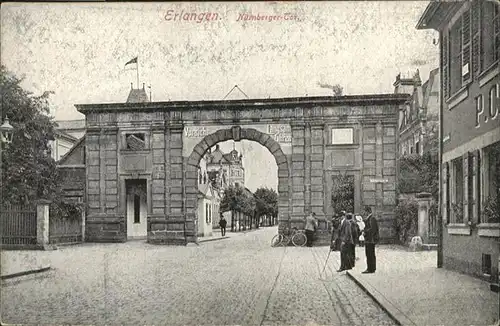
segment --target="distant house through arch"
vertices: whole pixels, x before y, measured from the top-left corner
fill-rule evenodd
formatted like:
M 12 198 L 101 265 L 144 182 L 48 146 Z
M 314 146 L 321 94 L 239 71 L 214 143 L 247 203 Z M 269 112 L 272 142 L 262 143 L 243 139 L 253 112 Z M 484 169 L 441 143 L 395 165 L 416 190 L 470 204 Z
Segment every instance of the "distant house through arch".
M 195 193 L 198 188 L 198 179 L 197 174 L 188 172 L 193 169 L 193 167 L 197 169 L 200 161 L 207 151 L 218 143 L 230 140 L 238 141 L 243 140 L 248 140 L 257 142 L 268 149 L 275 159 L 278 167 L 278 211 L 279 215 L 278 220 L 282 228 L 285 227 L 289 220 L 288 216 L 291 211 L 291 207 L 290 192 L 291 194 L 290 178 L 289 159 L 282 149 L 279 143 L 267 134 L 252 128 L 246 128 L 238 126 L 234 126 L 230 128 L 224 128 L 204 137 L 193 149 L 187 160 L 186 189 L 186 212 L 189 213 L 196 211 L 196 201 L 192 200 L 195 196 L 190 196 Z

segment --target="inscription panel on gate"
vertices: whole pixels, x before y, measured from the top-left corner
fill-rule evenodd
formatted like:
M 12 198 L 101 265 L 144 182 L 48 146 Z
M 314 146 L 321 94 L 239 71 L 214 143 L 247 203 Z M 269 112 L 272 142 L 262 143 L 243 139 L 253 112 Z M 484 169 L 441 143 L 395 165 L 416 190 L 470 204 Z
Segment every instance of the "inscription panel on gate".
M 287 124 L 257 124 L 253 125 L 246 125 L 240 126 L 242 129 L 247 128 L 254 129 L 270 136 L 279 143 L 284 153 L 291 153 L 291 147 L 292 137 L 291 126 Z M 207 125 L 208 126 L 188 125 L 184 127 L 183 138 L 183 155 L 188 156 L 190 155 L 194 147 L 205 137 L 222 129 L 229 129 L 233 126 Z

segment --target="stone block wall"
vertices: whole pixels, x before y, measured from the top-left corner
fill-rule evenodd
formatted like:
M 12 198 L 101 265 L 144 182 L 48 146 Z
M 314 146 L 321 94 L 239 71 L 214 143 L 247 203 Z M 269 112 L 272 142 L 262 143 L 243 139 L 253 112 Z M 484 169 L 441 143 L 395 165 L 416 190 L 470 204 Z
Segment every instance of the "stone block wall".
M 314 211 L 321 221 L 320 228 L 326 228 L 326 221 L 331 215 L 332 176 L 338 173 L 346 173 L 353 176 L 355 181 L 355 211 L 359 212 L 364 205 L 372 206 L 379 220 L 382 239 L 390 239 L 392 235 L 393 210 L 395 206 L 396 156 L 396 138 L 397 112 L 406 99 L 401 94 L 358 97 L 281 99 L 236 101 L 230 105 L 226 102 L 189 102 L 108 104 L 90 105 L 77 107 L 86 115 L 87 131 L 85 142 L 87 229 L 86 236 L 88 241 L 127 241 L 125 181 L 131 179 L 147 179 L 147 238 L 150 243 L 183 244 L 197 241 L 197 167 L 206 150 L 217 143 L 232 139 L 236 141 L 244 139 L 255 141 L 266 147 L 275 157 L 278 168 L 278 183 L 279 231 L 288 226 L 303 228 L 305 216 Z M 284 152 L 279 143 L 266 133 L 249 127 L 256 124 L 278 124 L 291 126 L 291 142 Z M 187 150 L 183 143 L 183 133 L 186 124 L 197 125 L 211 124 L 219 127 Z M 332 127 L 353 128 L 355 142 L 347 145 L 332 145 L 330 131 Z M 138 151 L 124 149 L 124 132 L 145 132 L 145 149 Z

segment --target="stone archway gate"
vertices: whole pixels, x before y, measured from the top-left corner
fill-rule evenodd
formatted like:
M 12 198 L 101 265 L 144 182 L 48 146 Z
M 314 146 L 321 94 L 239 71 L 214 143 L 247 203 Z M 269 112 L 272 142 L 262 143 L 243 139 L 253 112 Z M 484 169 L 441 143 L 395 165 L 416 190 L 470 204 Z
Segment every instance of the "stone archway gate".
M 378 95 L 237 100 L 225 101 L 201 101 L 95 104 L 76 105 L 77 109 L 86 116 L 85 154 L 86 182 L 86 233 L 88 241 L 127 241 L 125 179 L 145 179 L 147 183 L 147 240 L 152 243 L 183 244 L 197 241 L 197 202 L 198 186 L 197 167 L 207 149 L 220 142 L 232 139 L 236 141 L 246 139 L 258 142 L 267 148 L 275 157 L 278 168 L 279 220 L 280 228 L 292 225 L 302 227 L 305 216 L 310 211 L 315 212 L 322 222 L 321 227 L 326 228 L 325 221 L 332 217 L 331 197 L 333 177 L 341 173 L 353 176 L 355 185 L 355 212 L 360 212 L 364 205 L 371 205 L 379 219 L 382 240 L 390 241 L 393 237 L 392 224 L 396 199 L 398 115 L 408 98 L 408 94 L 384 94 Z

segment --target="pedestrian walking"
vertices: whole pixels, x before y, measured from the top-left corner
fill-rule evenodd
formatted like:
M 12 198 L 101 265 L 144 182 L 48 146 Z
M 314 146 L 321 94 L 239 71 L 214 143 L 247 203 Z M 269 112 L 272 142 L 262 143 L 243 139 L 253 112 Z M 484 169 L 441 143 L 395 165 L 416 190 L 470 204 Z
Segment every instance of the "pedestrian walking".
M 350 212 L 343 221 L 340 228 L 341 249 L 341 264 L 340 269 L 336 272 L 341 272 L 345 270 L 349 270 L 353 268 L 355 264 L 355 245 L 357 242 L 358 235 L 357 232 L 357 227 L 356 223 L 353 219 L 353 216 Z
M 376 263 L 375 246 L 379 241 L 379 233 L 378 222 L 372 214 L 372 210 L 370 206 L 366 206 L 364 210 L 366 216 L 364 220 L 365 227 L 364 229 L 365 251 L 367 263 L 367 269 L 361 273 L 375 273 L 376 269 Z
M 224 217 L 222 213 L 221 212 L 220 217 L 219 225 L 221 229 L 221 235 L 224 236 L 225 236 L 226 232 L 226 228 L 227 222 Z
M 306 244 L 308 247 L 312 247 L 313 236 L 317 228 L 318 224 L 316 217 L 316 213 L 312 212 L 306 218 L 305 232 L 307 240 Z
M 362 248 L 364 246 L 364 242 L 365 240 L 363 232 L 365 228 L 365 224 L 361 215 L 356 215 L 356 221 L 358 225 L 359 229 L 359 244 Z

